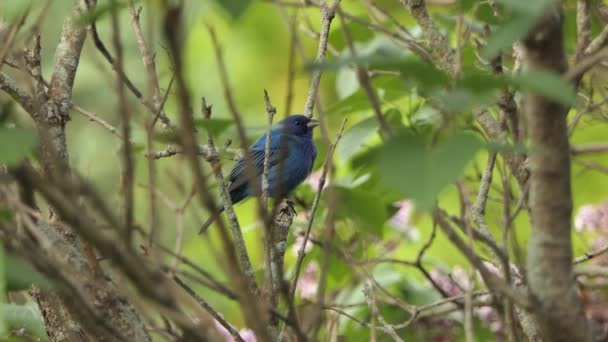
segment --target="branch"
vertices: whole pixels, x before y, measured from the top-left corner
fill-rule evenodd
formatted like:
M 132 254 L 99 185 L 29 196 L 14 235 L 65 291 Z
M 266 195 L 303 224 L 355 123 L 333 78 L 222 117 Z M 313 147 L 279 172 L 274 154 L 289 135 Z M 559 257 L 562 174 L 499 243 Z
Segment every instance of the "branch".
M 246 342 L 240 335 L 238 331 L 229 323 L 216 311 L 215 311 L 205 299 L 199 295 L 191 288 L 186 284 L 178 277 L 174 275 L 174 281 L 190 295 L 199 303 L 201 307 L 205 309 L 214 319 L 228 331 L 235 341 L 240 342 Z
M 319 38 L 319 43 L 316 57 L 314 63 L 319 65 L 325 61 L 328 42 L 328 39 L 331 23 L 335 16 L 335 10 L 341 0 L 334 0 L 333 4 L 329 7 L 325 4 L 321 10 L 321 28 Z M 311 117 L 313 116 L 313 111 L 316 100 L 321 78 L 322 72 L 319 68 L 312 72 L 311 83 L 308 93 L 304 108 L 304 115 Z
M 460 251 L 479 272 L 489 289 L 493 291 L 509 298 L 516 304 L 527 310 L 530 310 L 534 308 L 533 302 L 524 294 L 513 288 L 503 279 L 489 271 L 482 261 L 469 247 L 466 242 L 462 239 L 445 219 L 443 214 L 439 211 L 435 211 L 434 215 L 433 215 L 437 223 L 447 236 L 448 238 Z
M 203 175 L 201 162 L 197 156 L 198 143 L 195 134 L 191 127 L 195 126 L 191 107 L 190 96 L 183 76 L 182 53 L 182 48 L 179 37 L 184 34 L 181 30 L 183 8 L 179 5 L 167 7 L 164 21 L 164 31 L 169 43 L 173 65 L 175 72 L 176 87 L 180 112 L 180 123 L 178 131 L 181 144 L 187 156 L 191 170 L 197 185 L 200 202 L 212 213 L 217 208 L 216 204 L 210 192 L 207 178 Z M 242 271 L 237 256 L 234 244 L 231 240 L 223 220 L 218 220 L 219 230 L 226 259 L 230 266 L 226 271 L 231 281 L 233 281 L 239 293 L 239 302 L 247 324 L 255 331 L 257 337 L 263 341 L 270 340 L 266 328 L 266 312 L 261 308 L 261 304 L 257 297 L 249 278 Z M 229 198 L 223 183 L 219 183 L 222 190 L 225 203 L 230 204 Z M 216 172 L 216 176 L 219 180 L 220 174 Z M 226 210 L 231 210 L 229 205 Z
M 400 0 L 403 5 L 407 8 L 420 27 L 424 35 L 429 49 L 442 68 L 451 74 L 454 72 L 455 51 L 449 46 L 449 41 L 439 30 L 436 24 L 429 14 L 424 0 Z
M 122 45 L 120 41 L 120 30 L 118 14 L 116 6 L 112 6 L 111 14 L 112 40 L 117 57 L 114 66 L 118 76 L 116 80 L 117 84 L 118 106 L 117 110 L 120 114 L 122 121 L 122 135 L 125 137 L 121 151 L 123 168 L 121 176 L 122 180 L 121 191 L 123 194 L 122 205 L 124 209 L 125 231 L 123 232 L 125 245 L 130 249 L 133 237 L 134 211 L 135 202 L 134 191 L 135 164 L 133 157 L 132 145 L 129 143 L 131 139 L 131 117 L 125 91 L 124 83 L 119 75 L 124 72 L 123 63 L 123 54 Z
M 162 108 L 160 108 L 160 112 L 157 114 L 158 109 L 156 105 L 145 98 L 143 94 L 133 83 L 123 71 L 115 70 L 121 78 L 127 87 L 133 94 L 152 114 L 157 115 L 166 128 L 173 129 L 177 128 L 174 124 Z M 112 66 L 116 65 L 114 59 L 99 36 L 95 22 L 91 22 L 91 33 L 95 46 Z
M 359 65 L 355 66 L 357 76 L 359 83 L 364 89 L 380 127 L 381 134 L 384 139 L 389 139 L 392 135 L 392 131 L 382 112 L 380 101 L 376 92 L 373 88 L 367 70 Z M 355 58 L 358 56 L 344 18 L 344 15 L 339 7 L 338 8 L 339 16 L 344 38 L 350 51 L 352 57 Z
M 574 62 L 577 63 L 583 56 L 591 41 L 591 0 L 578 0 L 577 3 L 576 19 L 577 21 L 577 47 L 576 54 L 574 58 Z
M 12 97 L 32 118 L 36 119 L 38 115 L 37 113 L 38 107 L 34 99 L 26 92 L 11 78 L 7 74 L 0 72 L 0 89 L 1 89 Z
M 598 144 L 593 144 L 578 146 L 571 146 L 570 151 L 573 156 L 583 154 L 600 153 L 607 152 L 608 150 L 608 143 L 596 143 Z
M 573 275 L 571 231 L 572 207 L 570 150 L 566 117 L 569 109 L 538 95 L 529 95 L 523 110 L 526 117 L 531 146 L 536 146 L 539 150 L 529 156 L 531 177 L 529 203 L 532 232 L 528 247 L 527 270 L 529 290 L 538 301 L 538 308 L 533 312 L 544 338 L 549 341 L 590 341 L 592 334 L 590 325 L 584 315 L 581 300 L 577 292 Z M 550 70 L 562 74 L 567 68 L 567 61 L 564 49 L 563 24 L 563 14 L 557 5 L 548 8 L 546 15 L 523 40 L 524 62 L 527 70 Z
M 315 215 L 319 204 L 323 188 L 325 185 L 327 175 L 330 167 L 334 152 L 338 143 L 341 138 L 347 120 L 344 118 L 334 142 L 330 147 L 328 151 L 321 176 L 319 180 L 317 191 L 313 203 L 304 239 L 298 252 L 298 257 L 295 268 L 293 281 L 292 282 L 290 296 L 293 300 L 297 286 L 299 275 L 304 258 L 306 254 L 305 251 L 306 245 L 308 241 L 314 220 Z
M 120 133 L 118 129 L 94 113 L 88 111 L 77 105 L 73 105 L 72 109 L 86 117 L 91 121 L 96 123 L 107 130 L 112 134 L 119 138 L 121 140 L 125 140 L 124 136 Z

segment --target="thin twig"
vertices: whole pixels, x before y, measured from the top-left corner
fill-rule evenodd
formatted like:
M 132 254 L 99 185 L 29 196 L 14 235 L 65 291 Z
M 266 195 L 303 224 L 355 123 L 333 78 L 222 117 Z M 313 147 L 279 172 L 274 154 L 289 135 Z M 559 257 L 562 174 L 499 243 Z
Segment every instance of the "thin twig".
M 174 276 L 173 278 L 175 282 L 199 303 L 201 307 L 207 311 L 217 322 L 225 328 L 236 341 L 241 342 L 246 342 L 240 335 L 238 331 L 229 323 L 214 309 L 210 305 L 204 298 L 199 295 L 191 288 L 186 284 L 178 277 Z
M 117 89 L 119 101 L 118 110 L 122 119 L 122 134 L 124 138 L 122 147 L 123 159 L 122 189 L 124 197 L 123 201 L 125 225 L 124 242 L 128 247 L 132 241 L 133 234 L 134 214 L 135 199 L 134 194 L 134 181 L 135 165 L 133 157 L 132 145 L 130 144 L 131 138 L 131 116 L 125 92 L 124 82 L 122 82 L 121 78 L 117 76 Z M 116 6 L 112 6 L 112 39 L 116 55 L 114 67 L 118 75 L 122 74 L 124 70 L 123 65 L 123 54 L 122 45 L 120 41 L 120 26 Z
M 341 0 L 335 0 L 331 6 L 323 6 L 321 10 L 321 29 L 319 37 L 319 44 L 317 54 L 315 60 L 315 64 L 319 64 L 324 63 L 327 49 L 329 32 L 331 23 L 335 15 L 335 10 Z M 317 96 L 322 72 L 320 69 L 315 69 L 312 73 L 311 82 L 304 108 L 304 115 L 311 117 L 313 116 L 313 111 Z
M 91 121 L 96 123 L 107 130 L 112 134 L 124 141 L 125 140 L 123 136 L 118 129 L 94 113 L 87 110 L 77 105 L 73 105 L 72 109 L 77 112 L 81 114 L 87 118 Z
M 363 288 L 363 292 L 366 299 L 371 312 L 372 318 L 376 317 L 384 327 L 386 332 L 394 341 L 403 342 L 403 340 L 396 333 L 392 326 L 386 322 L 384 318 L 380 312 L 377 306 L 373 285 L 369 283 L 366 283 Z M 376 326 L 372 325 L 372 334 L 374 334 L 375 327 Z
M 247 137 L 240 112 L 238 110 L 229 81 L 227 70 L 223 57 L 222 50 L 213 27 L 208 26 L 208 31 L 211 37 L 218 65 L 219 72 L 223 87 L 224 94 L 233 119 L 235 123 L 240 140 L 241 146 L 245 153 L 244 158 L 246 173 L 252 193 L 256 197 L 258 214 L 262 222 L 268 224 L 269 220 L 267 211 L 260 196 L 261 192 L 260 185 L 257 179 L 257 172 L 253 163 L 253 159 L 250 151 L 248 148 L 248 142 Z
M 294 276 L 291 287 L 290 298 L 294 298 L 299 275 L 305 255 L 306 255 L 305 250 L 310 234 L 314 220 L 315 214 L 319 204 L 322 191 L 326 181 L 326 177 L 329 170 L 335 149 L 342 136 L 347 119 L 344 118 L 334 142 L 330 147 L 328 151 L 321 176 L 319 180 L 317 191 L 313 202 L 307 227 L 303 242 L 298 252 L 298 256 L 295 267 Z
M 256 281 L 253 267 L 251 263 L 239 222 L 233 207 L 229 192 L 226 187 L 221 167 L 218 158 L 212 158 L 208 160 L 214 172 L 217 183 L 220 187 L 225 210 L 230 224 L 230 228 L 235 241 L 234 242 L 236 250 L 242 269 L 248 280 L 248 287 L 252 294 L 257 294 L 259 288 Z M 206 100 L 203 96 L 201 100 L 201 109 L 205 119 L 211 119 L 211 107 L 206 105 Z M 212 155 L 216 156 L 215 145 L 214 140 L 210 132 L 208 132 L 208 145 Z
M 371 83 L 367 70 L 359 65 L 355 66 L 357 76 L 359 83 L 365 90 L 367 96 L 380 127 L 380 131 L 383 138 L 388 140 L 392 135 L 392 131 L 382 112 L 380 101 L 376 92 Z M 357 58 L 357 53 L 355 48 L 343 14 L 339 6 L 337 9 L 344 37 L 350 52 L 350 53 L 353 58 Z
M 156 106 L 145 98 L 143 94 L 134 84 L 124 72 L 116 70 L 128 89 L 132 92 L 135 97 L 139 99 L 142 104 L 152 113 L 156 115 L 157 110 Z M 114 58 L 109 51 L 99 36 L 95 21 L 91 22 L 91 30 L 90 30 L 95 46 L 112 66 L 115 66 Z M 160 120 L 166 128 L 175 129 L 175 125 L 163 110 L 159 115 Z
M 193 130 L 194 120 L 190 103 L 190 98 L 183 75 L 182 54 L 182 49 L 180 37 L 183 33 L 180 29 L 182 21 L 182 10 L 180 6 L 167 8 L 164 24 L 164 29 L 171 49 L 171 53 L 175 74 L 180 111 L 180 126 L 178 135 L 185 151 L 198 189 L 199 200 L 208 210 L 213 211 L 217 208 L 215 201 L 209 190 L 208 180 L 203 174 L 201 161 L 197 156 L 198 143 Z M 247 294 L 255 294 L 257 285 L 251 282 L 252 278 L 242 271 L 235 246 L 230 237 L 227 228 L 222 220 L 218 220 L 219 230 L 223 249 L 228 265 L 226 272 L 229 277 L 235 284 L 239 293 L 239 303 L 247 323 L 255 332 L 258 338 L 264 341 L 270 339 L 264 323 L 266 315 L 259 302 L 257 296 Z M 219 182 L 222 191 L 225 204 L 230 204 L 230 200 L 223 183 Z M 221 174 L 217 172 L 216 177 L 220 178 Z

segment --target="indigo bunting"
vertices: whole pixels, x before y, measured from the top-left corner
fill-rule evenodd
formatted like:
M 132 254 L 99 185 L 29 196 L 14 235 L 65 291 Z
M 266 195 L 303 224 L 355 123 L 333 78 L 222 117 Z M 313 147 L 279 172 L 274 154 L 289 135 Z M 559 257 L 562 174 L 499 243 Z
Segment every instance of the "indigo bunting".
M 313 128 L 319 125 L 319 121 L 307 117 L 303 115 L 292 115 L 274 125 L 271 130 L 270 135 L 269 165 L 268 176 L 268 196 L 279 199 L 293 191 L 311 173 L 317 153 L 316 147 L 312 139 Z M 233 204 L 238 203 L 249 196 L 254 195 L 252 186 L 249 181 L 249 172 L 245 158 L 240 158 L 235 165 L 227 178 L 229 195 Z M 265 156 L 266 132 L 253 144 L 249 150 L 260 191 L 262 190 L 261 185 Z M 218 215 L 214 215 L 202 225 L 199 233 L 204 233 Z M 224 210 L 224 206 L 220 205 L 217 209 L 219 214 Z M 280 151 L 283 147 L 287 151 Z

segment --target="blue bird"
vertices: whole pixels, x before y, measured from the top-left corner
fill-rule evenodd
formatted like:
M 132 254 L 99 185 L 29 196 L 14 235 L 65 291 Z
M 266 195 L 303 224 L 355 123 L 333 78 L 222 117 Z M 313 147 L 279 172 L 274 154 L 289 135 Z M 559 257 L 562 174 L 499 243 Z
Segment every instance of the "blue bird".
M 292 115 L 279 122 L 272 127 L 270 134 L 269 169 L 268 176 L 268 196 L 278 199 L 292 192 L 311 173 L 317 154 L 317 150 L 312 138 L 313 128 L 318 126 L 320 122 L 303 115 Z M 249 179 L 249 172 L 245 158 L 240 158 L 235 165 L 227 178 L 230 197 L 233 204 L 238 203 L 249 196 L 254 195 Z M 260 191 L 264 165 L 266 137 L 266 132 L 248 149 L 250 153 Z M 204 233 L 218 215 L 216 214 L 207 220 L 202 226 L 199 233 Z M 221 204 L 218 208 L 219 214 L 225 209 Z M 281 151 L 282 146 L 286 146 L 286 151 Z

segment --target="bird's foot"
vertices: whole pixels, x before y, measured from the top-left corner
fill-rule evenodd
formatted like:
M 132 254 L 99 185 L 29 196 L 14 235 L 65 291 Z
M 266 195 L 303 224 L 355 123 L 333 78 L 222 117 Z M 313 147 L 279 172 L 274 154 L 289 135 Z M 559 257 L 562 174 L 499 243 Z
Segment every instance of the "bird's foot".
M 294 202 L 291 200 L 290 199 L 286 199 L 286 203 L 289 209 L 292 210 L 295 215 L 297 215 L 297 212 L 295 208 L 295 202 Z

